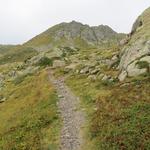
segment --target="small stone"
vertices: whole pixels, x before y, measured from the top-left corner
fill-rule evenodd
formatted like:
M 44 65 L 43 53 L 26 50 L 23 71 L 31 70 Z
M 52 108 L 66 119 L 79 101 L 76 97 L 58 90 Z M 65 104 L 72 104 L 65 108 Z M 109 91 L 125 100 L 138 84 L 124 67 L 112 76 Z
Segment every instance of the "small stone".
M 88 79 L 93 80 L 93 81 L 97 79 L 95 75 L 90 75 L 89 74 Z
M 89 68 L 87 67 L 83 69 L 80 71 L 80 74 L 85 74 L 89 72 Z
M 58 95 L 58 98 L 64 98 L 64 96 L 62 95 Z
M 104 74 L 102 72 L 98 77 L 98 79 L 102 79 L 104 76 Z
M 6 101 L 6 98 L 4 98 L 0 100 L 0 103 L 2 103 Z
M 91 70 L 90 74 L 96 74 L 101 70 L 98 69 L 96 69 L 92 71 Z
M 110 79 L 110 77 L 106 75 L 104 75 L 102 79 L 102 81 L 106 81 Z
M 120 82 L 124 81 L 127 75 L 127 73 L 128 72 L 124 71 L 118 76 L 118 78 Z

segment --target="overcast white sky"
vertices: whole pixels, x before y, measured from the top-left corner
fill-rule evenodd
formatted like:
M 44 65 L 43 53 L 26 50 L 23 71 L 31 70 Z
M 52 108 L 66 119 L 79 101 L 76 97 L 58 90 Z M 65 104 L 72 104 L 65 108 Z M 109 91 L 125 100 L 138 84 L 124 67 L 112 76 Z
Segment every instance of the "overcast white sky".
M 133 23 L 137 17 L 139 15 L 148 7 L 150 6 L 150 0 L 0 0 L 0 44 L 15 44 L 22 43 L 26 41 L 50 27 L 56 24 L 63 22 L 69 22 L 73 20 L 81 22 L 85 24 L 93 25 L 97 25 L 104 24 L 108 25 L 118 32 L 129 32 L 131 29 Z

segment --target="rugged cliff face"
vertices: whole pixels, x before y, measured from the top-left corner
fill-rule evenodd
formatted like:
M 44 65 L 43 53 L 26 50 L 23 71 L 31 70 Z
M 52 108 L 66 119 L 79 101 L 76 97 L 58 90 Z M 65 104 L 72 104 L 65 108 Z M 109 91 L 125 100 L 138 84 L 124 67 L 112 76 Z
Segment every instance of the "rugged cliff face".
M 124 36 L 123 34 L 119 34 L 112 30 L 110 27 L 102 25 L 95 27 L 91 27 L 88 25 L 84 25 L 78 22 L 73 21 L 69 23 L 62 23 L 55 26 L 51 28 L 39 35 L 29 41 L 30 42 L 25 43 L 25 45 L 34 47 L 35 48 L 38 50 L 49 50 L 50 48 L 62 46 L 62 47 L 67 46 L 72 46 L 80 48 L 91 47 L 97 47 L 100 45 L 105 44 L 116 43 Z
M 144 12 L 141 16 L 140 15 L 134 24 L 130 35 L 130 39 L 129 41 L 124 47 L 120 55 L 121 56 L 121 60 L 119 66 L 120 72 L 119 78 L 121 81 L 125 79 L 126 76 L 131 77 L 139 75 L 144 73 L 149 72 L 150 62 L 150 8 L 144 11 Z

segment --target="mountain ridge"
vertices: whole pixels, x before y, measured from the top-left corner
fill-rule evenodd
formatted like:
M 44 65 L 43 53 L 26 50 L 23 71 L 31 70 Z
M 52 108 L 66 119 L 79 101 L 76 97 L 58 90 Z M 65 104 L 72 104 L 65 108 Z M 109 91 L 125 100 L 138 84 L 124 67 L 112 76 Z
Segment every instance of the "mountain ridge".
M 30 40 L 23 44 L 25 45 L 33 47 L 37 49 L 46 49 L 45 47 L 47 44 L 47 49 L 57 46 L 68 46 L 85 47 L 91 47 L 95 46 L 97 47 L 101 45 L 101 44 L 114 43 L 118 43 L 121 38 L 124 37 L 124 34 L 121 34 L 116 32 L 108 26 L 107 25 L 91 26 L 85 24 L 79 23 L 81 22 L 71 21 L 73 22 L 66 23 L 64 22 L 56 25 L 48 29 L 42 33 L 36 36 Z

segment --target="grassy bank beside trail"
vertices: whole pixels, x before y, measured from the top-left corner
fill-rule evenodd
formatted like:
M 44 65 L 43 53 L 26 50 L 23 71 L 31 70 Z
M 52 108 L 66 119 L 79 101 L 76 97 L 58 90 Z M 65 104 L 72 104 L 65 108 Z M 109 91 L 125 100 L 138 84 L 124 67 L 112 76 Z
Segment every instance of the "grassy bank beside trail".
M 7 96 L 7 101 L 0 104 L 0 150 L 37 150 L 46 149 L 53 150 L 57 149 L 59 144 L 60 122 L 57 111 L 57 107 L 56 104 L 58 99 L 55 91 L 48 81 L 48 76 L 46 71 L 41 71 L 39 74 L 31 76 L 26 77 L 22 83 L 16 85 L 12 82 L 8 82 L 4 90 L 3 91 L 3 95 Z
M 100 81 L 92 81 L 92 82 L 85 77 L 80 75 L 78 76 L 71 76 L 66 82 L 79 97 L 80 95 L 82 106 L 85 108 L 88 115 L 88 120 L 85 138 L 86 138 L 85 150 L 92 150 L 90 149 L 97 150 L 150 150 L 150 91 L 149 93 L 150 85 L 150 78 L 146 77 L 132 80 L 131 78 L 127 83 L 108 83 Z

